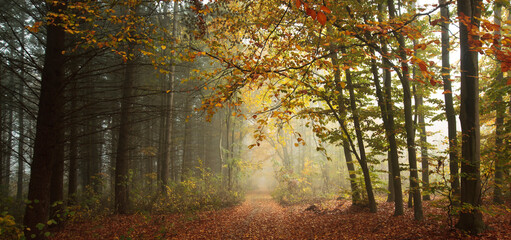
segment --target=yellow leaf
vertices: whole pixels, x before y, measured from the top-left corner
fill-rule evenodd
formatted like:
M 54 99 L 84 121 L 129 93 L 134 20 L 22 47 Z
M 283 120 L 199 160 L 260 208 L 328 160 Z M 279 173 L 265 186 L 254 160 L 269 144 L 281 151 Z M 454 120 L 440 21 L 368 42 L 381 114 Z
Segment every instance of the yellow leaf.
M 167 48 L 165 47 L 167 46 L 163 45 L 161 46 L 162 50 L 165 50 Z

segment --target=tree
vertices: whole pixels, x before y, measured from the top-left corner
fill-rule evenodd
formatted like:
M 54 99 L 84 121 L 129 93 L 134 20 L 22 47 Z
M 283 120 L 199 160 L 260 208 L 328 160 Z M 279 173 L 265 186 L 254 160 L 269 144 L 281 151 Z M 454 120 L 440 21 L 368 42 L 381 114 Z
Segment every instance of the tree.
M 503 81 L 503 73 L 500 66 L 501 65 L 501 61 L 497 59 L 497 76 L 495 80 L 495 84 L 497 89 L 496 97 L 495 101 L 496 111 L 495 128 L 496 126 L 495 135 L 495 145 L 496 149 L 495 168 L 495 178 L 494 195 L 493 199 L 495 203 L 503 204 L 502 193 L 502 188 L 504 181 L 504 164 L 505 160 L 503 144 L 504 132 L 504 118 L 506 109 L 504 103 L 501 91 L 502 87 L 505 83 Z M 494 3 L 494 21 L 496 25 L 501 25 L 502 11 L 502 4 L 498 1 Z M 494 36 L 499 36 L 497 41 L 498 41 L 497 48 L 500 48 L 500 37 L 501 33 L 500 28 L 494 32 Z
M 480 209 L 481 201 L 480 152 L 479 103 L 478 53 L 470 41 L 478 38 L 475 32 L 479 27 L 479 19 L 481 16 L 481 0 L 458 0 L 458 15 L 460 19 L 460 35 L 461 87 L 461 100 L 460 119 L 462 130 L 462 149 L 461 172 L 461 205 L 462 209 L 459 220 L 456 227 L 474 234 L 482 233 L 485 227 Z
M 407 58 L 405 48 L 405 40 L 402 34 L 396 31 L 396 37 L 398 42 L 399 56 L 401 60 L 401 65 L 402 73 L 400 79 L 403 89 L 403 101 L 405 116 L 405 125 L 407 144 L 408 155 L 410 171 L 410 190 L 413 197 L 414 217 L 417 220 L 423 220 L 422 202 L 420 190 L 418 182 L 418 178 L 415 143 L 415 130 L 412 118 L 412 108 L 411 104 L 410 79 L 409 68 L 407 62 L 403 60 Z M 387 0 L 388 5 L 390 20 L 394 20 L 396 17 L 396 11 L 393 0 Z
M 444 86 L 444 92 L 445 110 L 448 126 L 449 161 L 450 175 L 451 188 L 452 193 L 455 197 L 459 197 L 460 192 L 459 188 L 460 188 L 458 168 L 459 164 L 458 159 L 457 146 L 456 114 L 453 105 L 453 95 L 450 76 L 450 63 L 449 50 L 450 46 L 449 35 L 449 20 L 450 18 L 448 6 L 445 0 L 439 0 L 439 4 L 441 5 L 441 25 L 440 23 L 441 31 L 442 57 L 442 68 L 441 72 Z
M 373 192 L 372 184 L 369 175 L 369 170 L 367 164 L 367 159 L 363 139 L 362 133 L 359 120 L 358 111 L 356 104 L 354 89 L 351 77 L 350 69 L 346 69 L 345 71 L 348 90 L 349 90 L 351 111 L 353 115 L 353 120 L 357 138 L 361 162 L 360 163 L 363 172 L 367 194 L 368 194 L 369 206 L 371 212 L 375 212 L 377 211 L 375 198 Z
M 30 181 L 28 191 L 28 203 L 26 207 L 24 219 L 25 231 L 25 236 L 35 239 L 43 239 L 43 237 L 45 227 L 41 228 L 40 225 L 45 226 L 49 213 L 50 197 L 49 193 L 52 173 L 56 162 L 55 158 L 58 151 L 59 145 L 63 143 L 61 137 L 63 117 L 65 76 L 64 73 L 64 57 L 63 52 L 65 48 L 65 31 L 63 26 L 58 24 L 64 22 L 60 15 L 54 19 L 54 23 L 47 26 L 44 66 L 42 71 L 41 88 L 37 118 L 36 131 L 34 146 L 33 160 L 31 166 Z M 58 13 L 66 9 L 68 1 L 64 0 L 47 3 L 48 13 Z

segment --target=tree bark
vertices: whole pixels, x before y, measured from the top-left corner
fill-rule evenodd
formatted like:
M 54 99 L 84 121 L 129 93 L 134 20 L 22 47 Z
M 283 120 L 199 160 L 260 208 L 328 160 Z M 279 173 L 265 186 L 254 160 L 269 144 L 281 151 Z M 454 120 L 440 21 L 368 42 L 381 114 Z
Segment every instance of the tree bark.
M 47 34 L 45 52 L 44 66 L 42 71 L 41 88 L 34 146 L 33 161 L 31 165 L 31 170 L 29 187 L 28 192 L 28 203 L 26 207 L 24 218 L 25 236 L 32 239 L 44 239 L 45 227 L 41 229 L 36 226 L 39 224 L 46 224 L 48 217 L 48 212 L 50 201 L 50 185 L 52 173 L 59 144 L 62 144 L 60 137 L 62 131 L 64 88 L 64 57 L 62 53 L 64 49 L 65 32 L 62 26 L 58 25 L 63 21 L 59 18 L 55 18 L 55 24 L 47 26 Z M 60 2 L 48 3 L 48 8 L 49 12 L 58 13 L 66 9 L 67 1 L 58 1 Z
M 73 81 L 71 88 L 71 105 L 70 109 L 71 115 L 71 121 L 69 124 L 70 127 L 69 132 L 69 159 L 68 182 L 68 205 L 72 205 L 76 203 L 77 184 L 78 150 L 78 139 L 77 108 L 77 101 L 78 103 L 77 94 L 77 82 Z
M 494 194 L 493 201 L 496 203 L 501 204 L 503 203 L 502 194 L 502 186 L 504 182 L 504 171 L 505 157 L 502 153 L 506 151 L 503 148 L 503 139 L 505 138 L 504 133 L 504 120 L 506 107 L 503 100 L 502 94 L 500 89 L 506 84 L 503 80 L 503 73 L 500 67 L 501 63 L 498 59 L 496 63 L 497 67 L 497 76 L 495 80 L 495 86 L 499 91 L 496 96 L 495 102 L 496 108 L 495 135 L 495 149 L 496 147 L 495 156 L 495 179 Z M 499 2 L 495 2 L 494 19 L 495 24 L 501 26 L 502 10 L 502 6 Z M 501 35 L 500 29 L 494 32 L 495 37 Z M 500 36 L 499 38 L 497 47 L 500 51 Z
M 372 60 L 371 65 L 371 69 L 373 76 L 373 80 L 375 84 L 378 101 L 382 115 L 382 119 L 384 124 L 387 140 L 389 144 L 388 160 L 389 170 L 389 188 L 390 194 L 387 200 L 392 199 L 395 203 L 395 209 L 394 216 L 402 215 L 404 211 L 403 206 L 403 202 L 400 173 L 399 164 L 399 158 L 397 144 L 395 136 L 394 116 L 393 111 L 391 81 L 391 74 L 386 66 L 383 71 L 384 85 L 384 91 L 381 90 L 376 63 L 376 60 Z M 385 43 L 383 49 L 387 53 Z M 380 4 L 378 8 L 382 8 Z
M 135 62 L 131 59 L 127 59 L 125 66 L 125 71 L 122 89 L 121 113 L 116 156 L 115 171 L 115 202 L 114 209 L 116 214 L 124 214 L 128 213 L 129 207 L 129 191 L 128 186 L 129 182 L 129 162 L 131 137 L 133 102 L 134 104 L 133 91 L 133 87 L 135 75 Z M 134 46 L 130 45 L 127 52 L 132 53 Z
M 355 168 L 350 150 L 350 146 L 348 140 L 345 138 L 343 138 L 343 150 L 348 171 L 352 197 L 352 203 L 356 205 L 360 203 L 361 199 L 360 190 L 356 180 L 357 176 L 355 172 Z M 341 118 L 344 119 L 346 114 L 346 110 L 345 108 L 343 94 L 342 95 L 343 89 L 341 86 L 341 72 L 339 68 L 338 57 L 336 52 L 332 52 L 331 57 L 332 63 L 334 67 L 334 80 L 336 89 L 339 93 L 339 96 L 337 100 L 339 107 L 339 114 L 344 117 Z
M 461 99 L 460 118 L 462 130 L 462 152 L 461 173 L 461 205 L 464 209 L 460 212 L 460 217 L 456 227 L 474 234 L 480 233 L 484 231 L 485 227 L 480 209 L 481 203 L 480 157 L 480 136 L 479 113 L 478 54 L 470 45 L 470 41 L 478 37 L 470 33 L 470 29 L 479 29 L 479 20 L 477 20 L 481 15 L 480 6 L 481 0 L 458 0 L 458 15 L 460 18 L 460 35 L 461 87 Z
M 345 70 L 347 85 L 349 91 L 350 97 L 350 103 L 356 135 L 358 142 L 359 151 L 361 160 L 360 164 L 364 176 L 364 180 L 366 189 L 368 196 L 370 212 L 376 213 L 377 208 L 372 186 L 365 150 L 362 132 L 361 130 L 355 96 L 353 82 L 352 84 L 351 74 L 349 69 Z
M 453 97 L 450 76 L 451 69 L 450 64 L 449 50 L 450 46 L 449 37 L 449 24 L 450 16 L 448 7 L 445 5 L 447 0 L 439 0 L 439 4 L 442 5 L 441 10 L 441 32 L 442 54 L 442 69 L 441 71 L 444 87 L 445 112 L 448 125 L 449 153 L 449 164 L 450 174 L 451 190 L 456 202 L 457 202 L 460 194 L 459 169 L 458 153 L 457 152 L 457 143 L 456 114 L 454 110 Z
M 422 200 L 418 180 L 419 180 L 418 176 L 415 145 L 415 130 L 412 117 L 411 95 L 410 86 L 409 67 L 406 61 L 407 57 L 405 50 L 405 41 L 403 35 L 397 32 L 396 35 L 398 42 L 398 50 L 401 60 L 402 78 L 400 78 L 403 89 L 403 102 L 405 114 L 405 124 L 407 144 L 410 173 L 410 189 L 412 196 L 413 194 L 414 219 L 419 221 L 423 219 Z M 395 15 L 396 11 L 393 0 L 388 0 L 388 6 L 390 19 L 391 21 L 396 17 Z

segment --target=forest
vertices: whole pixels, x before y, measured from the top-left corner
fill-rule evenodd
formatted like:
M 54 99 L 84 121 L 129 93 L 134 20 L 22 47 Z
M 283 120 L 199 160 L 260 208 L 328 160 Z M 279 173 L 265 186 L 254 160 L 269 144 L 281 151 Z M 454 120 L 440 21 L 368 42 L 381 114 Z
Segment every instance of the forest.
M 295 0 L 0 0 L 0 240 L 21 239 L 430 239 L 510 239 L 511 232 L 511 3 L 507 0 L 371 0 L 367 1 Z

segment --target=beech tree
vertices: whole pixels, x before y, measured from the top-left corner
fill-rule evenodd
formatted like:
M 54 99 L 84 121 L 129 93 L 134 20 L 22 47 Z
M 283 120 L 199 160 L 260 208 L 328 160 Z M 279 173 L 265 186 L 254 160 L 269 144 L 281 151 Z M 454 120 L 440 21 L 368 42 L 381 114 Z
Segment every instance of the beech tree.
M 461 204 L 462 210 L 456 227 L 476 234 L 482 232 L 485 227 L 480 209 L 482 197 L 480 171 L 480 136 L 479 113 L 479 103 L 478 52 L 474 51 L 474 47 L 471 43 L 470 39 L 479 39 L 474 33 L 479 27 L 481 12 L 480 5 L 482 1 L 476 0 L 458 0 L 458 15 L 460 19 L 460 35 L 461 87 L 461 103 L 460 118 L 462 129 L 461 182 Z

